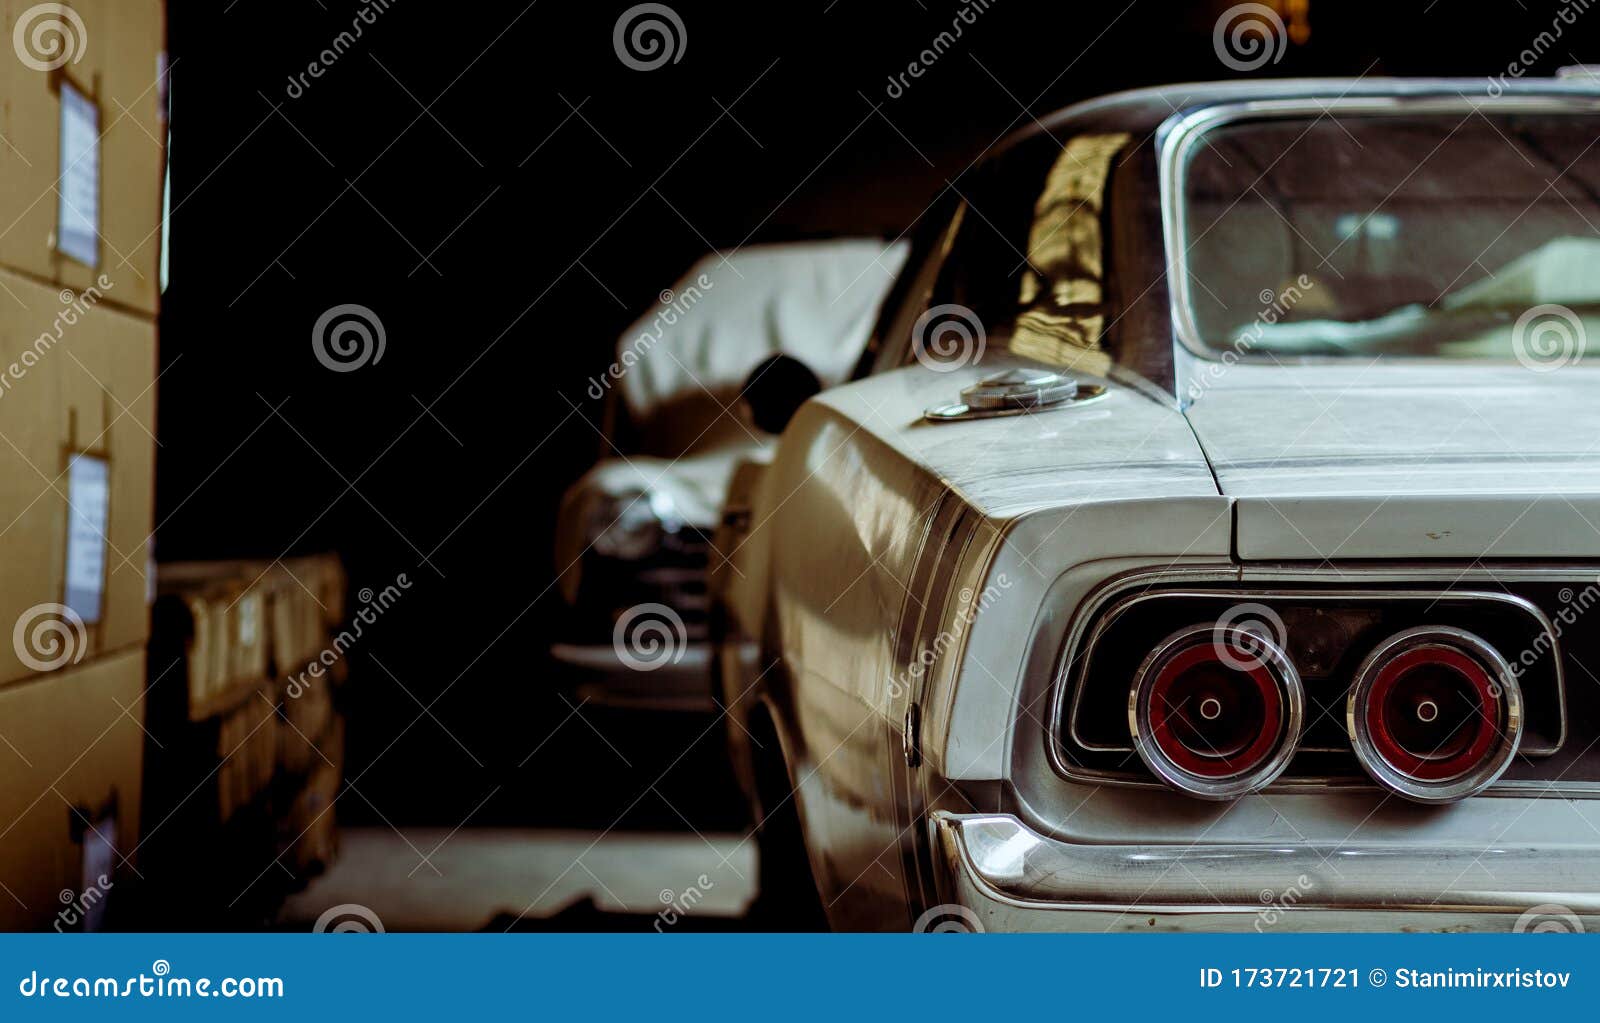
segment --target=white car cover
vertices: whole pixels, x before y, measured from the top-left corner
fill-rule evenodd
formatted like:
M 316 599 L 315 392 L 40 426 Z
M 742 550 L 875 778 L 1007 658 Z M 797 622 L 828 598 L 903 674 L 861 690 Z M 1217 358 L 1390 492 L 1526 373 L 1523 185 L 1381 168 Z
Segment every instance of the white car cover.
M 869 238 L 752 247 L 699 260 L 648 315 L 633 324 L 617 343 L 618 358 L 602 386 L 617 386 L 633 419 L 642 423 L 672 399 L 711 392 L 724 404 L 733 402 L 751 371 L 768 356 L 782 351 L 806 364 L 826 388 L 847 380 L 864 350 L 883 298 L 907 258 L 908 245 Z M 739 462 L 767 457 L 771 439 L 746 422 L 743 428 L 710 430 L 680 458 L 669 459 L 639 455 L 601 460 L 564 494 L 556 531 L 556 557 L 563 572 L 562 589 L 569 601 L 576 598 L 579 562 L 597 527 L 625 528 L 645 508 L 659 520 L 713 530 L 729 480 Z
M 740 387 L 757 364 L 780 351 L 803 362 L 827 388 L 848 378 L 864 348 L 883 298 L 907 257 L 908 245 L 871 239 L 841 240 L 757 246 L 702 258 L 680 279 L 658 305 L 629 328 L 618 342 L 619 358 L 635 352 L 636 362 L 619 373 L 618 385 L 632 415 L 641 421 L 676 396 L 707 390 L 716 393 Z

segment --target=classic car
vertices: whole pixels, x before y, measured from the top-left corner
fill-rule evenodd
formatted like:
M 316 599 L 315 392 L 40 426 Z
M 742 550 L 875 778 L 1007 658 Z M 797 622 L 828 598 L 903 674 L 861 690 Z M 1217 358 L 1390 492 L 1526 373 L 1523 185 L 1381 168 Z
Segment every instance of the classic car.
M 884 294 L 904 260 L 908 246 L 875 238 L 832 238 L 763 244 L 703 257 L 618 339 L 612 364 L 588 380 L 587 396 L 603 406 L 599 459 L 563 495 L 554 538 L 565 616 L 551 654 L 580 700 L 639 710 L 714 710 L 707 636 L 708 537 L 716 526 L 731 472 L 740 462 L 764 459 L 773 439 L 765 415 L 850 377 L 860 359 Z M 760 395 L 763 416 L 750 417 L 739 401 L 741 394 Z
M 1137 90 L 1071 106 L 998 145 L 931 204 L 874 332 L 866 371 L 802 404 L 769 459 L 736 469 L 715 544 L 716 665 L 734 758 L 756 809 L 766 892 L 813 902 L 839 930 L 1579 930 L 1600 920 L 1600 630 L 1585 619 L 1600 599 L 1600 369 L 1584 348 L 1600 321 L 1600 95 L 1591 81 L 1246 80 Z

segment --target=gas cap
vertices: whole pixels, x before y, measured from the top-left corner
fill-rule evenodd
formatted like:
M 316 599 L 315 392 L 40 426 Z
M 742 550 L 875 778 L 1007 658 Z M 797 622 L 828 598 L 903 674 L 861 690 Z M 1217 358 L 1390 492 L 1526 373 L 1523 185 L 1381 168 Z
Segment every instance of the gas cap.
M 1076 379 L 1045 369 L 1014 368 L 992 374 L 962 390 L 959 403 L 925 410 L 925 418 L 934 421 L 960 420 L 1046 411 L 1079 404 L 1104 396 L 1105 388 L 1100 385 L 1081 385 Z
M 1075 379 L 1046 370 L 1010 369 L 984 378 L 960 392 L 962 400 L 969 408 L 979 410 L 1014 409 L 1032 409 L 1062 402 L 1077 396 L 1078 385 Z

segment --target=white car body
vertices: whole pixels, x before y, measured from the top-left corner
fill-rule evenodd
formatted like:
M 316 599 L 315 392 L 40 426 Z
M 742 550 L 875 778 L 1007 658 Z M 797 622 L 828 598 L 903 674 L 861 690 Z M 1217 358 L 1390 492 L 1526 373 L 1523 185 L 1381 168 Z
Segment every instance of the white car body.
M 1501 601 L 1552 635 L 1557 611 L 1526 593 L 1584 593 L 1600 570 L 1600 368 L 1580 361 L 1548 373 L 1511 359 L 1244 359 L 1220 372 L 1182 340 L 1180 310 L 1159 342 L 1175 354 L 1164 383 L 1120 361 L 1078 379 L 1107 389 L 1100 400 L 1033 414 L 932 423 L 923 415 L 994 372 L 1041 365 L 996 343 L 953 364 L 909 357 L 902 331 L 934 290 L 912 280 L 885 311 L 879 372 L 822 393 L 791 421 L 771 462 L 736 472 L 717 544 L 725 561 L 714 584 L 722 622 L 720 676 L 736 761 L 749 779 L 776 760 L 789 790 L 755 794 L 763 822 L 794 809 L 827 919 L 836 929 L 936 929 L 940 919 L 989 930 L 1514 929 L 1532 912 L 1600 922 L 1600 803 L 1584 758 L 1597 722 L 1573 718 L 1558 698 L 1564 776 L 1531 755 L 1482 793 L 1444 807 L 1397 800 L 1353 769 L 1325 779 L 1296 773 L 1229 802 L 1201 801 L 1125 770 L 1084 769 L 1061 752 L 1077 662 L 1095 617 L 1123 596 L 1176 587 L 1248 600 L 1327 587 L 1385 603 L 1447 593 L 1493 615 Z M 1046 124 L 1060 138 L 1126 117 L 1135 136 L 1158 122 L 1167 145 L 1179 120 L 1221 105 L 1356 97 L 1369 106 L 1462 93 L 1467 82 L 1283 82 L 1184 89 L 1127 96 L 1068 110 Z M 1559 101 L 1593 106 L 1595 93 L 1545 83 Z M 1567 664 L 1564 699 L 1597 681 Z

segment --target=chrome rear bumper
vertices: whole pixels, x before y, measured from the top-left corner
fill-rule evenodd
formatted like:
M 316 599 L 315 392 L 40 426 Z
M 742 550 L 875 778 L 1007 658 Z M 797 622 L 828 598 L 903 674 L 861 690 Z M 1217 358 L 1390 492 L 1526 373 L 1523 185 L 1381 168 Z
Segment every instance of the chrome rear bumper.
M 1396 847 L 1136 846 L 1075 844 L 1040 835 L 1011 815 L 959 815 L 937 812 L 929 822 L 937 861 L 941 866 L 940 896 L 954 915 L 992 931 L 1237 931 L 1310 930 L 1333 931 L 1427 931 L 1600 930 L 1600 853 L 1582 846 L 1490 849 Z

